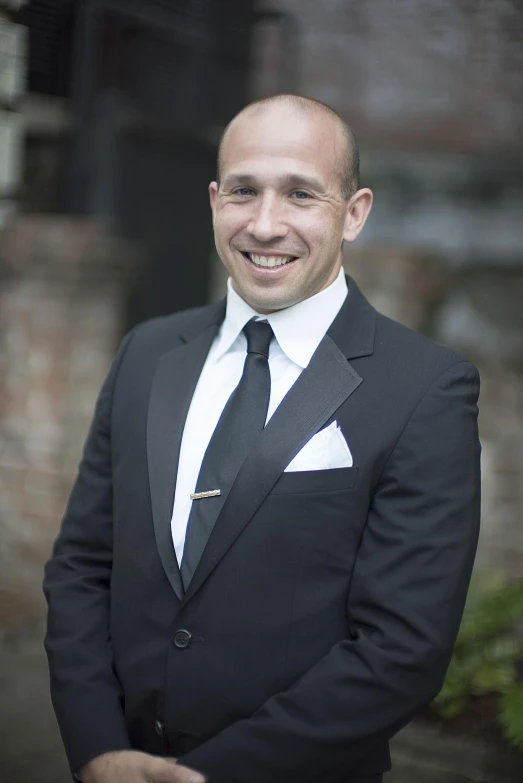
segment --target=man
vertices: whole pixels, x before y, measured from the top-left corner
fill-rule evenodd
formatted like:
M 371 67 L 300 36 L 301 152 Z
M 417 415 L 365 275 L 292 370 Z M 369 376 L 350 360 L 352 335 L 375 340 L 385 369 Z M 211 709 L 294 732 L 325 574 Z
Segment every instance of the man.
M 124 341 L 99 398 L 79 473 L 45 579 L 50 619 L 45 643 L 50 662 L 53 700 L 71 767 L 87 783 L 181 783 L 206 779 L 211 783 L 375 783 L 390 766 L 388 740 L 441 686 L 460 621 L 477 542 L 479 511 L 478 373 L 474 367 L 457 354 L 376 313 L 342 269 L 342 243 L 355 241 L 371 209 L 372 193 L 358 184 L 358 152 L 352 132 L 328 106 L 296 96 L 279 96 L 247 106 L 230 124 L 220 145 L 218 181 L 209 185 L 216 246 L 230 277 L 226 302 L 153 320 L 136 328 Z

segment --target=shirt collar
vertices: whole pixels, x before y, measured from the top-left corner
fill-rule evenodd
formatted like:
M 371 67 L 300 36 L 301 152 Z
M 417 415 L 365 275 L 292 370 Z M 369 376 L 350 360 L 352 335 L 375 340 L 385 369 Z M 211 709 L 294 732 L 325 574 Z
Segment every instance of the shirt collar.
M 234 289 L 230 277 L 228 283 L 226 315 L 218 336 L 218 342 L 215 348 L 215 357 L 219 358 L 232 348 L 242 331 L 246 323 L 254 317 L 267 320 L 271 326 L 280 348 L 292 362 L 303 368 L 307 367 L 315 351 L 343 304 L 348 292 L 344 271 L 341 269 L 339 275 L 331 285 L 317 294 L 283 310 L 267 315 L 260 315 L 244 301 Z M 237 347 L 245 350 L 243 340 Z

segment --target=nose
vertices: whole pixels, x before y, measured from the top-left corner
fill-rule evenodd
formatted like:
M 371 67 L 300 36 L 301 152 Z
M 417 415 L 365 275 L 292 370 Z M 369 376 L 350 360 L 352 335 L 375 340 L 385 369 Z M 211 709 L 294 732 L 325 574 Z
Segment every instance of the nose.
M 248 228 L 253 238 L 260 242 L 267 242 L 277 238 L 283 237 L 287 234 L 288 228 L 283 219 L 282 211 L 278 203 L 277 197 L 271 194 L 267 194 L 258 199 L 254 206 L 254 210 Z

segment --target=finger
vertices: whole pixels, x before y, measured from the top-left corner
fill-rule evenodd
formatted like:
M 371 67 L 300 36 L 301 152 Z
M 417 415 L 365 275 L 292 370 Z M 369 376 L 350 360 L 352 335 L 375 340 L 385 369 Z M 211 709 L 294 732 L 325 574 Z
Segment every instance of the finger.
M 180 764 L 176 764 L 176 768 L 178 772 L 179 776 L 179 783 L 206 783 L 206 777 L 200 773 L 192 769 Z
M 179 764 L 173 759 L 155 759 L 154 763 L 148 771 L 150 779 L 150 783 L 206 783 L 206 778 L 202 775 L 194 770 Z

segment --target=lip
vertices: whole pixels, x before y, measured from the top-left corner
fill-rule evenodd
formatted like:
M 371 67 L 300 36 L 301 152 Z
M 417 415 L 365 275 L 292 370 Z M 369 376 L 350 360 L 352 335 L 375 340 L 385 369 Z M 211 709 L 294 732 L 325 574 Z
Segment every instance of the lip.
M 243 259 L 250 269 L 254 271 L 261 276 L 276 276 L 284 273 L 288 268 L 293 266 L 298 258 L 288 262 L 283 265 L 272 267 L 264 267 L 254 264 L 244 253 L 245 251 L 240 251 Z M 271 253 L 270 256 L 277 256 L 281 254 Z M 281 257 L 287 257 L 287 255 L 282 254 Z

